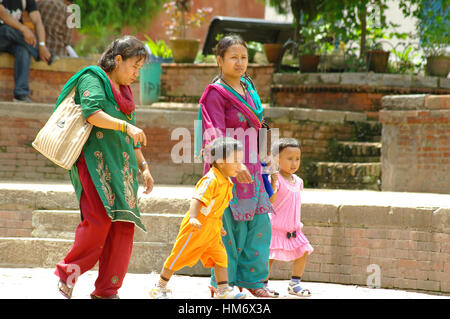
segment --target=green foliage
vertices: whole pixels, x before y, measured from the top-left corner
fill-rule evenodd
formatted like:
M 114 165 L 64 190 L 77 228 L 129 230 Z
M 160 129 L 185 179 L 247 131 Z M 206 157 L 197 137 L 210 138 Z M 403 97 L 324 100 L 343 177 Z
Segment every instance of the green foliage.
M 81 33 L 93 35 L 99 35 L 105 32 L 104 29 L 109 29 L 111 33 L 118 34 L 123 27 L 141 27 L 161 10 L 163 4 L 167 0 L 154 0 L 150 1 L 144 0 L 75 0 L 74 3 L 80 6 L 81 26 Z
M 170 48 L 168 46 L 163 40 L 159 40 L 155 43 L 151 38 L 146 35 L 144 36 L 147 40 L 145 43 L 148 45 L 153 55 L 157 57 L 166 58 L 171 58 L 172 56 L 172 52 Z

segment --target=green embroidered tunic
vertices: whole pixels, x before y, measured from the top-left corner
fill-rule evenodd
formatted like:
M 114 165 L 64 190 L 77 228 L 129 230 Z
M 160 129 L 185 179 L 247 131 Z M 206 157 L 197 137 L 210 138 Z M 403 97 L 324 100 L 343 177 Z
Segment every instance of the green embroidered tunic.
M 134 140 L 126 134 L 116 130 L 105 129 L 94 126 L 88 139 L 82 151 L 84 155 L 90 176 L 103 203 L 109 217 L 114 221 L 132 222 L 144 231 L 147 231 L 141 220 L 137 199 L 138 183 L 137 179 L 138 165 L 134 150 Z M 135 125 L 135 111 L 130 116 L 122 112 L 114 99 L 108 77 L 102 69 L 96 66 L 91 66 L 82 70 L 72 77 L 66 85 L 58 100 L 57 106 L 76 84 L 75 97 L 75 102 L 81 105 L 83 116 L 87 118 L 99 111 L 103 111 L 111 116 Z M 79 201 L 80 200 L 82 189 L 76 165 L 70 170 L 70 177 Z

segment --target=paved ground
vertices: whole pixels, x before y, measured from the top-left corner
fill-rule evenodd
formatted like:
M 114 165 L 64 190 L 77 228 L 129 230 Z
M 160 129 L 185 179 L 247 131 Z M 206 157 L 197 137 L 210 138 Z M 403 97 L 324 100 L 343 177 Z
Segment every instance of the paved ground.
M 57 278 L 53 273 L 53 269 L 35 268 L 0 268 L 0 299 L 64 299 L 57 289 Z M 407 291 L 388 289 L 374 289 L 349 285 L 345 285 L 310 282 L 305 282 L 304 287 L 310 289 L 313 294 L 312 299 L 444 299 L 450 299 L 450 296 L 443 296 Z M 192 277 L 175 275 L 169 284 L 173 291 L 172 297 L 178 299 L 205 299 L 210 298 L 208 287 L 209 279 L 205 277 Z M 127 274 L 120 294 L 121 299 L 149 299 L 148 291 L 152 288 L 158 277 L 156 273 L 150 274 Z M 73 293 L 73 299 L 88 299 L 90 294 L 93 290 L 95 280 L 97 275 L 97 271 L 90 271 L 80 276 Z M 286 289 L 288 281 L 284 280 L 271 280 L 271 287 L 279 292 L 282 298 L 288 298 Z

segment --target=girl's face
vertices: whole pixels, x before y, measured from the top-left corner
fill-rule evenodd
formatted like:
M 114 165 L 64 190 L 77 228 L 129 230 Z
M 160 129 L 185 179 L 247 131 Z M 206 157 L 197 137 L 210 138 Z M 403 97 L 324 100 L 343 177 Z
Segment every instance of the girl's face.
M 299 169 L 301 162 L 301 151 L 299 148 L 295 147 L 286 147 L 279 153 L 278 158 L 278 163 L 280 172 L 287 174 L 293 174 Z
M 125 60 L 123 60 L 122 56 L 118 55 L 115 57 L 116 67 L 113 71 L 116 81 L 121 85 L 129 85 L 134 82 L 138 75 L 141 67 L 142 67 L 145 60 L 143 57 L 139 56 L 131 57 Z
M 240 44 L 236 44 L 229 47 L 225 52 L 224 57 L 218 56 L 216 57 L 219 68 L 221 68 L 223 74 L 230 77 L 239 78 L 244 75 L 247 69 L 248 63 L 248 55 L 247 48 Z

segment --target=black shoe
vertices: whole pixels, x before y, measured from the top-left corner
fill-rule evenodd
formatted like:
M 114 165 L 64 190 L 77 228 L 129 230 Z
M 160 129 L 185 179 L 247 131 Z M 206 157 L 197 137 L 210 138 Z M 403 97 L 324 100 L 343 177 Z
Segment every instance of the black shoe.
M 25 95 L 21 96 L 15 96 L 13 100 L 13 102 L 29 103 L 33 102 L 32 101 L 29 95 Z
M 48 65 L 50 65 L 59 59 L 59 56 L 55 55 L 52 54 L 48 62 Z

